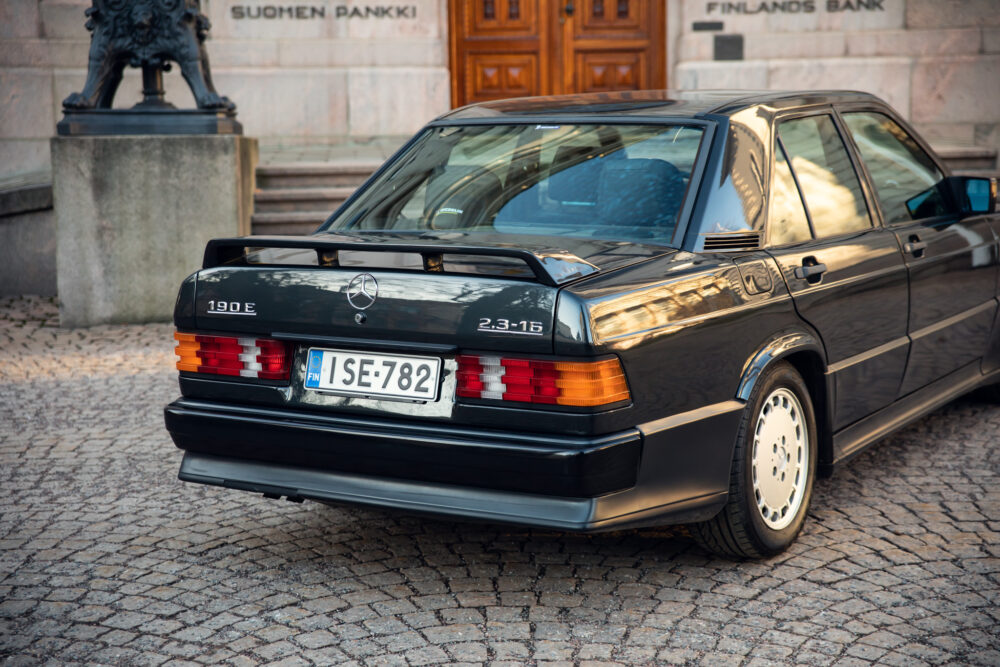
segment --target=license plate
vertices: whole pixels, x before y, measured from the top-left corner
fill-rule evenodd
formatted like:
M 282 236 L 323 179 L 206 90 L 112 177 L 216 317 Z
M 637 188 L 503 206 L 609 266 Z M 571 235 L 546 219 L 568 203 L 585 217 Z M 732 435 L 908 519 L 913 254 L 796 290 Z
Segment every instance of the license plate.
M 436 401 L 438 394 L 438 386 L 441 364 L 441 358 L 419 356 L 366 353 L 347 350 L 323 349 L 309 349 L 307 359 L 305 385 L 307 389 L 326 391 L 339 394 L 380 398 L 390 398 L 417 401 Z

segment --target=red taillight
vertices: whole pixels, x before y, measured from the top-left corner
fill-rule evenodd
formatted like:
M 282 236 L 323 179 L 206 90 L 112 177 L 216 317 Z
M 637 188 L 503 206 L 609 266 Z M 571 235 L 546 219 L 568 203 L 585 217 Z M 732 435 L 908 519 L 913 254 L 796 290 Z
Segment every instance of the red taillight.
M 458 355 L 458 365 L 456 395 L 460 397 L 575 406 L 601 406 L 628 400 L 630 396 L 623 370 L 618 358 L 582 362 L 550 361 L 481 355 Z
M 177 370 L 192 372 L 274 380 L 287 380 L 290 376 L 290 353 L 288 344 L 276 340 L 247 337 L 226 337 L 176 332 L 173 337 L 178 341 L 174 350 L 179 358 L 176 364 Z

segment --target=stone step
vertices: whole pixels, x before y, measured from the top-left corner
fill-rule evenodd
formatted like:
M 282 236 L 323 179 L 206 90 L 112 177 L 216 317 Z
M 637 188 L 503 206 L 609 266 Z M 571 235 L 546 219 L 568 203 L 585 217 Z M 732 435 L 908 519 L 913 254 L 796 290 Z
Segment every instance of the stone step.
M 380 166 L 381 162 L 369 160 L 340 160 L 333 162 L 297 162 L 264 164 L 257 167 L 252 234 L 308 234 L 315 230 L 335 210 Z
M 19 215 L 37 211 L 53 209 L 52 178 L 51 172 L 32 172 L 16 174 L 0 179 L 0 217 Z
M 361 184 L 379 167 L 381 162 L 360 162 L 300 163 L 259 165 L 256 172 L 257 186 L 261 190 L 291 188 L 357 186 Z
M 981 178 L 988 178 L 992 177 L 1000 179 L 1000 169 L 993 168 L 989 169 L 975 169 L 953 168 L 952 171 L 953 175 Z
M 260 213 L 254 213 L 251 218 L 251 232 L 255 235 L 301 235 L 311 233 L 325 221 L 329 215 L 330 211 L 308 211 L 291 211 Z
M 271 189 L 260 189 L 255 192 L 254 199 L 254 213 L 290 212 L 295 211 L 320 211 L 328 215 L 338 207 L 357 189 L 353 186 L 336 186 L 334 187 L 306 187 Z
M 998 169 L 996 149 L 976 146 L 944 145 L 934 145 L 935 151 L 949 167 L 953 171 L 965 174 L 989 175 L 995 173 Z

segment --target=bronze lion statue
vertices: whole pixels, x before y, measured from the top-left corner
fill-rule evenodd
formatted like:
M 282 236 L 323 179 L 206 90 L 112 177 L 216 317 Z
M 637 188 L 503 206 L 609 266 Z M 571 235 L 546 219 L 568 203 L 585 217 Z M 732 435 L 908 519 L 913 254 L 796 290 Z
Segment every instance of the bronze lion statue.
M 159 82 L 160 72 L 169 70 L 171 62 L 176 62 L 191 89 L 198 108 L 232 110 L 236 107 L 229 99 L 217 93 L 211 81 L 208 59 L 204 44 L 211 23 L 200 10 L 200 0 L 92 0 L 92 6 L 85 10 L 86 27 L 92 34 L 87 78 L 82 92 L 74 92 L 62 102 L 65 109 L 110 109 L 126 65 L 143 68 L 144 88 L 148 88 L 153 74 Z

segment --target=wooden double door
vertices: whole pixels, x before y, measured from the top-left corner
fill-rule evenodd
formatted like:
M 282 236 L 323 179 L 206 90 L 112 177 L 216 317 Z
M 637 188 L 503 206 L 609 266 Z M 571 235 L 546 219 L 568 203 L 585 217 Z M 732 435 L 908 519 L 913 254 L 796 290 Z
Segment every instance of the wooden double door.
M 665 0 L 449 0 L 450 50 L 453 106 L 489 100 L 523 96 L 666 88 Z

